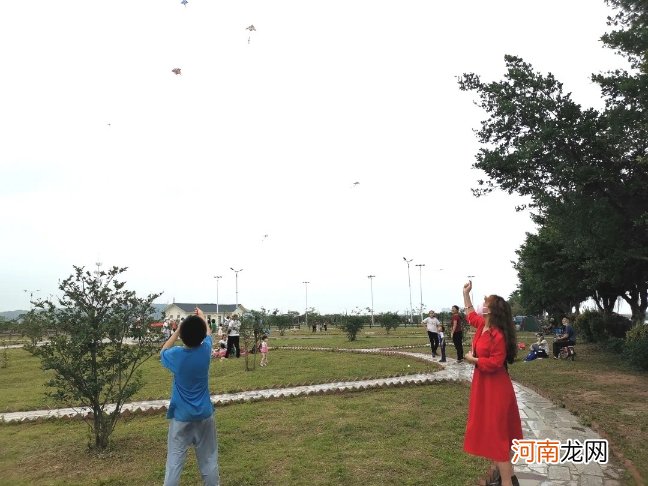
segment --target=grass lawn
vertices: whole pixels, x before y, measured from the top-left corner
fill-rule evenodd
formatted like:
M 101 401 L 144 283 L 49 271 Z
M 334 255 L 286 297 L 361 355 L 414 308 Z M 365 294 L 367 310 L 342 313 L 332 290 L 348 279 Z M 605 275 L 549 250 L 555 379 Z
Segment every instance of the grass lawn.
M 529 362 L 518 361 L 509 368 L 512 378 L 519 383 L 532 389 L 580 417 L 583 423 L 595 429 L 611 442 L 613 452 L 620 453 L 625 458 L 630 459 L 643 479 L 639 484 L 646 484 L 648 480 L 648 406 L 648 374 L 630 368 L 624 361 L 622 356 L 603 351 L 596 345 L 579 343 L 576 347 L 577 354 L 575 362 L 551 359 L 537 360 Z M 520 351 L 519 359 L 526 355 L 526 351 Z
M 359 332 L 355 341 L 348 341 L 346 334 L 335 328 L 329 327 L 329 331 L 313 333 L 304 329 L 300 330 L 287 330 L 283 337 L 273 328 L 269 340 L 269 346 L 298 346 L 344 348 L 373 348 L 399 346 L 422 345 L 429 341 L 425 328 L 420 327 L 400 327 L 388 333 L 381 327 L 366 327 Z
M 486 470 L 485 462 L 461 453 L 467 406 L 468 384 L 439 384 L 240 404 L 220 408 L 218 416 L 223 484 L 473 484 Z M 162 415 L 138 415 L 117 426 L 114 449 L 98 459 L 85 451 L 87 432 L 83 422 L 65 421 L 0 426 L 0 484 L 161 484 L 164 467 L 166 424 Z M 512 378 L 564 407 L 609 440 L 613 453 L 632 462 L 626 466 L 639 485 L 648 482 L 648 374 L 630 368 L 621 357 L 601 350 L 598 346 L 578 343 L 576 361 L 537 360 L 526 364 L 522 360 L 529 350 L 520 350 L 516 363 L 509 367 Z M 438 370 L 438 365 L 395 356 L 272 349 L 269 356 L 270 366 L 245 372 L 243 358 L 212 363 L 212 391 L 219 393 L 311 383 L 318 383 Z M 431 353 L 424 328 L 400 328 L 388 335 L 381 329 L 365 329 L 354 343 L 336 329 L 325 333 L 288 332 L 282 337 L 273 331 L 269 345 L 348 348 L 420 345 L 405 351 Z M 9 350 L 9 367 L 0 370 L 0 411 L 43 408 L 44 375 L 36 359 L 22 350 Z M 136 398 L 168 398 L 171 377 L 153 357 L 143 368 L 148 383 Z M 191 462 L 184 484 L 199 484 L 195 463 Z M 518 333 L 518 340 L 528 344 L 537 341 L 533 333 Z M 42 466 L 33 472 L 27 467 L 29 459 Z M 454 346 L 446 346 L 447 357 L 456 358 Z M 622 484 L 634 484 L 627 477 Z
M 436 371 L 442 368 L 437 364 L 392 356 L 316 351 L 295 351 L 278 349 L 269 351 L 269 366 L 265 368 L 256 367 L 254 371 L 245 371 L 244 358 L 213 361 L 211 368 L 211 391 L 218 394 L 257 389 L 382 377 Z M 0 412 L 62 407 L 43 396 L 47 388 L 43 386 L 51 372 L 41 371 L 39 359 L 22 349 L 11 349 L 6 351 L 9 357 L 8 367 L 0 369 Z M 161 366 L 157 357 L 152 357 L 141 367 L 146 385 L 134 396 L 133 400 L 170 398 L 171 374 Z
M 487 469 L 486 461 L 462 453 L 469 389 L 468 384 L 438 383 L 433 385 L 415 386 L 330 395 L 303 397 L 226 406 L 217 410 L 222 485 L 367 485 L 388 484 L 461 486 L 474 485 Z M 113 436 L 112 449 L 98 457 L 86 451 L 87 429 L 83 422 L 64 420 L 37 423 L 0 425 L 0 484 L 23 485 L 161 485 L 164 473 L 167 423 L 162 414 L 134 416 L 119 423 Z M 182 485 L 201 485 L 193 454 L 191 451 L 183 479 Z

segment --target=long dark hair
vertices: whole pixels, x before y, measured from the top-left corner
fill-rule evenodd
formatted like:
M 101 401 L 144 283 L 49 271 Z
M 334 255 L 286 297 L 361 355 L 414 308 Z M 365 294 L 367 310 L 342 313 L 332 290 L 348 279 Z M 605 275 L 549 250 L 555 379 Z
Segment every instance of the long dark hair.
M 499 329 L 503 334 L 505 338 L 506 348 L 506 360 L 509 364 L 513 363 L 517 353 L 516 331 L 513 321 L 511 308 L 507 301 L 498 295 L 491 295 L 487 297 L 486 302 L 489 312 L 489 321 L 490 325 Z

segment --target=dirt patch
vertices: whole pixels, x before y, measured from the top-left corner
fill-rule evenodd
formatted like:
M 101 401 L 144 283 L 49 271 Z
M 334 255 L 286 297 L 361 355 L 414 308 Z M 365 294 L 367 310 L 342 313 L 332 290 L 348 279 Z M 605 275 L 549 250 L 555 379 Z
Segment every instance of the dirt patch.
M 598 384 L 613 386 L 615 387 L 622 386 L 632 387 L 635 393 L 639 392 L 639 393 L 648 395 L 648 378 L 646 377 L 623 373 L 605 372 L 607 373 L 595 374 L 590 374 L 589 377 L 592 381 Z
M 596 391 L 584 391 L 575 393 L 578 397 L 576 401 L 582 401 L 588 403 L 612 403 L 615 401 L 614 398 L 602 392 L 594 390 Z

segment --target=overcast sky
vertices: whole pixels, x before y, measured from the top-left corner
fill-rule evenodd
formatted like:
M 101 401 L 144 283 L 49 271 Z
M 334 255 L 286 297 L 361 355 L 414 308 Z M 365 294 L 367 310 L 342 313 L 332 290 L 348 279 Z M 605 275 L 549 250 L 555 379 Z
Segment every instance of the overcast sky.
M 465 72 L 477 72 L 486 80 L 502 79 L 505 54 L 519 55 L 541 72 L 553 72 L 581 105 L 601 107 L 600 93 L 589 74 L 621 65 L 622 60 L 599 43 L 610 11 L 601 0 L 467 0 L 462 2 L 398 1 L 234 1 L 190 0 L 186 7 L 176 0 L 24 0 L 0 2 L 0 206 L 2 210 L 0 266 L 0 311 L 28 308 L 30 291 L 41 297 L 57 293 L 57 281 L 72 273 L 72 265 L 128 266 L 127 286 L 141 294 L 165 292 L 158 302 L 216 302 L 216 275 L 220 275 L 219 303 L 235 303 L 234 268 L 239 270 L 239 302 L 247 307 L 304 311 L 308 281 L 308 306 L 327 314 L 371 306 L 370 274 L 373 278 L 374 310 L 408 312 L 410 297 L 406 256 L 410 263 L 412 303 L 416 313 L 422 297 L 425 308 L 441 309 L 460 302 L 465 277 L 473 275 L 475 293 L 509 295 L 518 283 L 511 262 L 531 225 L 528 214 L 514 212 L 518 199 L 501 193 L 478 199 L 469 191 L 484 174 L 471 168 L 478 146 L 474 131 L 485 116 L 473 103 L 475 94 L 460 92 L 455 78 Z

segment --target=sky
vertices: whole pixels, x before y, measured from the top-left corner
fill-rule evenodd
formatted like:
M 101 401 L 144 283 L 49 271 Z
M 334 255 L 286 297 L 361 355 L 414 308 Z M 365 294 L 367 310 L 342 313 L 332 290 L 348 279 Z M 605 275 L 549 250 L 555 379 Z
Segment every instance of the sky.
M 30 298 L 59 295 L 58 281 L 72 274 L 73 266 L 125 266 L 127 287 L 142 295 L 164 292 L 156 302 L 235 303 L 238 268 L 238 302 L 248 308 L 303 311 L 306 306 L 322 313 L 348 312 L 373 306 L 375 312 L 429 309 L 439 310 L 461 302 L 461 288 L 471 274 L 476 295 L 508 295 L 516 289 L 515 251 L 534 228 L 528 213 L 514 211 L 521 198 L 499 193 L 476 199 L 470 191 L 485 174 L 472 168 L 479 146 L 474 132 L 485 115 L 474 103 L 476 95 L 459 91 L 456 77 L 471 71 L 490 81 L 503 78 L 505 54 L 519 55 L 543 73 L 552 72 L 582 106 L 602 107 L 600 92 L 589 76 L 624 64 L 599 41 L 611 11 L 602 0 L 505 0 L 449 2 L 411 1 L 264 1 L 162 0 L 25 0 L 0 3 L 0 138 L 0 311 L 30 308 Z

